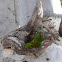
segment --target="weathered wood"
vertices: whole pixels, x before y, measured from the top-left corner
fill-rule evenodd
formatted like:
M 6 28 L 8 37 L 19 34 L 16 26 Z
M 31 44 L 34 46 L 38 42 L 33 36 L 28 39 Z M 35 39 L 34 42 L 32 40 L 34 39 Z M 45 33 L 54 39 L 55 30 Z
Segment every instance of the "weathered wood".
M 17 26 L 17 23 L 15 22 L 15 18 L 14 5 L 14 0 L 0 0 L 0 38 L 4 37 L 4 36 L 13 30 L 15 30 Z
M 42 22 L 42 17 L 40 15 L 41 14 L 43 16 L 42 11 L 41 10 L 42 10 L 42 7 L 39 7 L 38 5 L 42 5 L 38 3 L 36 6 L 36 8 L 32 17 L 32 20 L 30 21 L 30 24 L 29 23 L 27 25 L 21 28 L 21 27 L 18 29 L 14 31 L 13 31 L 6 36 L 4 37 L 2 41 L 2 44 L 4 46 L 4 48 L 7 48 L 7 49 L 10 48 L 10 49 L 13 49 L 17 54 L 29 55 L 29 54 L 33 53 L 34 55 L 39 56 L 40 54 L 42 54 L 46 47 L 47 48 L 50 44 L 54 42 L 54 40 L 57 40 L 57 39 L 59 35 L 58 35 L 58 32 L 56 30 L 55 27 L 52 27 L 52 26 L 54 26 L 54 24 L 52 24 L 55 21 L 51 22 L 51 20 L 47 21 L 47 20 L 45 22 Z M 38 30 L 43 30 L 45 34 L 44 34 L 45 36 L 44 40 L 41 46 L 40 46 L 40 48 L 37 48 L 37 49 L 26 49 L 24 47 L 27 40 L 26 39 L 28 39 L 28 42 L 30 42 L 33 39 L 33 36 L 35 36 L 37 30 L 38 31 Z M 53 31 L 53 34 L 50 32 Z M 40 13 L 38 12 L 41 11 Z M 39 10 L 41 8 L 41 10 Z M 46 23 L 48 23 L 46 24 Z M 45 25 L 47 25 L 45 26 Z M 46 26 L 48 26 L 46 27 Z M 30 35 L 30 34 L 32 34 Z M 53 34 L 55 34 L 53 35 Z M 31 38 L 29 39 L 29 38 Z M 38 51 L 40 51 L 38 52 Z M 51 27 L 52 27 L 52 28 Z M 43 47 L 42 47 L 43 46 Z M 34 53 L 33 52 L 34 52 Z

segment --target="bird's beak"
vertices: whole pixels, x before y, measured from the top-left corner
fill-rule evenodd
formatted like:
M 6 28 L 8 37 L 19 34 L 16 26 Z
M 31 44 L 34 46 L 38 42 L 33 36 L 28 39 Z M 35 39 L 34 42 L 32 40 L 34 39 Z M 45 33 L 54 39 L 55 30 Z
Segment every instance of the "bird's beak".
M 42 37 L 43 33 L 41 31 L 40 36 L 41 37 Z

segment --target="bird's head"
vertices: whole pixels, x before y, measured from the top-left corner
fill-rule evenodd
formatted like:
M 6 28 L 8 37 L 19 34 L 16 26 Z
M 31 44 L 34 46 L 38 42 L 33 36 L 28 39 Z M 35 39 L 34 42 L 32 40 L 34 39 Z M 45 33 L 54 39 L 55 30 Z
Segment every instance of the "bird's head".
M 44 31 L 40 30 L 38 30 L 36 34 L 36 38 L 40 38 L 44 37 Z

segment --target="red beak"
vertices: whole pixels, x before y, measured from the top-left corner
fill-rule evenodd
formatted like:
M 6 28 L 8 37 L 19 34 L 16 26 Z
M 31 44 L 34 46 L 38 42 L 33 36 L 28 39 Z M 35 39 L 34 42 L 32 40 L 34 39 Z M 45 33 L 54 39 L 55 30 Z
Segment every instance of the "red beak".
M 42 37 L 43 33 L 41 31 L 40 36 L 41 37 Z

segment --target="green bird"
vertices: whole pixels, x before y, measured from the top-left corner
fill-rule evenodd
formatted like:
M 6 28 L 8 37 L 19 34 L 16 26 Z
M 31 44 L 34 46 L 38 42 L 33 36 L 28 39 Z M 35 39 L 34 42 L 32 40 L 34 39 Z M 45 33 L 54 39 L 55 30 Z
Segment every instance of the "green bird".
M 33 40 L 25 45 L 25 48 L 38 48 L 40 46 L 42 41 L 43 41 L 44 37 L 44 31 L 38 30 Z

